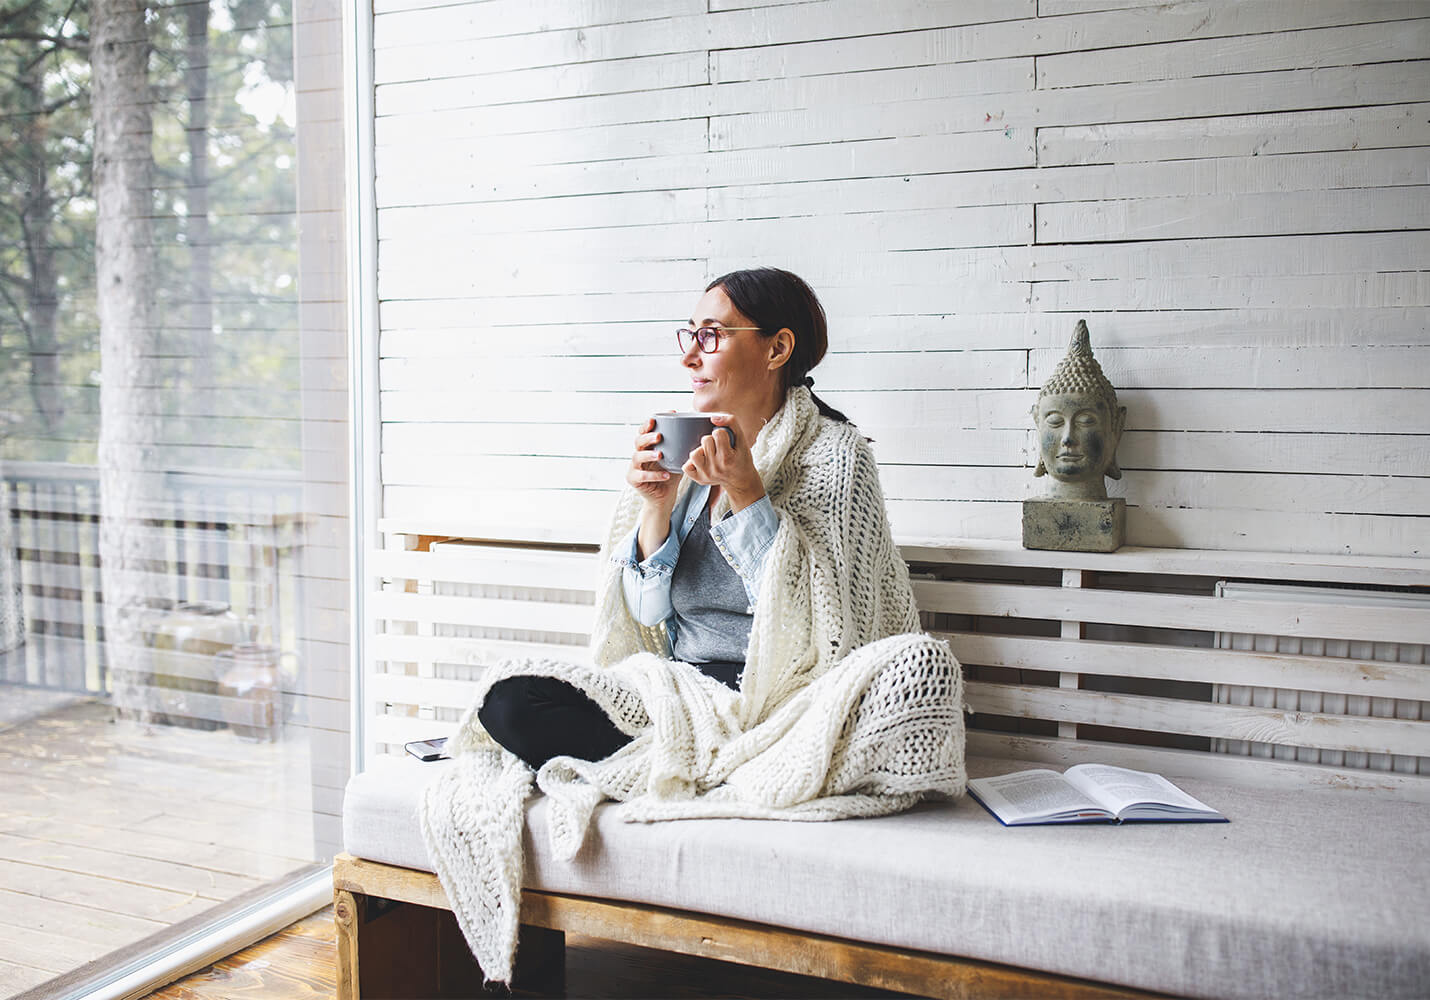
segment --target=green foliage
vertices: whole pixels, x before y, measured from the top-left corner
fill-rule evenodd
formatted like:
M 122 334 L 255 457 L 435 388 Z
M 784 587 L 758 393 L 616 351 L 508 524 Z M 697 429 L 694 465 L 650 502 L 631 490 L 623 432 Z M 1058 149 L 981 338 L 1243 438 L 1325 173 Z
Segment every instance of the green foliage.
M 154 269 L 159 348 L 150 383 L 165 389 L 158 453 L 164 468 L 297 469 L 300 457 L 299 412 L 283 410 L 299 386 L 296 149 L 292 119 L 293 87 L 291 0 L 212 0 L 205 33 L 189 38 L 194 22 L 183 2 L 150 8 L 150 66 L 155 174 Z M 33 0 L 23 6 L 0 9 L 0 457 L 93 464 L 98 433 L 99 340 L 94 293 L 94 206 L 90 184 L 92 129 L 88 99 L 87 6 L 70 0 Z M 36 251 L 51 246 L 56 307 L 50 372 L 35 344 Z M 188 132 L 194 121 L 206 126 L 203 192 L 195 188 Z M 44 227 L 35 226 L 35 192 L 48 191 Z M 196 81 L 207 96 L 201 107 L 188 96 Z M 47 411 L 41 401 L 46 391 L 60 404 Z

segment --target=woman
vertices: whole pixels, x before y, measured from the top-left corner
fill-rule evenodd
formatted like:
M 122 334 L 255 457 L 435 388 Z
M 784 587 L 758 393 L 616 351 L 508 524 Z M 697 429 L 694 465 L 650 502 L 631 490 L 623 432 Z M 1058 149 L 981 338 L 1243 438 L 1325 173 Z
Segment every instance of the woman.
M 812 396 L 808 374 L 827 349 L 824 313 L 807 285 L 789 272 L 763 269 L 731 273 L 709 284 L 680 340 L 696 406 L 734 429 L 734 442 L 717 430 L 690 453 L 678 477 L 655 465 L 661 448 L 651 420 L 641 430 L 600 561 L 590 664 L 527 659 L 494 665 L 450 745 L 455 763 L 426 793 L 421 817 L 430 855 L 472 949 L 490 979 L 509 979 L 523 866 L 523 804 L 534 781 L 548 797 L 546 820 L 555 856 L 573 858 L 602 799 L 621 800 L 627 821 L 725 816 L 820 820 L 897 812 L 927 796 L 956 797 L 964 788 L 961 674 L 946 644 L 921 633 L 906 566 L 892 540 L 873 455 L 856 427 Z
M 766 268 L 734 272 L 712 281 L 677 337 L 690 376 L 694 410 L 714 413 L 713 422 L 736 433 L 707 435 L 675 475 L 660 469 L 660 437 L 651 418 L 640 431 L 626 478 L 642 500 L 638 525 L 616 551 L 627 608 L 642 626 L 665 626 L 671 656 L 738 690 L 766 555 L 778 528 L 778 519 L 748 446 L 783 406 L 792 387 L 814 385 L 808 374 L 828 349 L 825 310 L 807 284 L 791 272 Z M 487 693 L 478 717 L 489 735 L 537 770 L 554 756 L 602 759 L 630 740 L 597 705 L 572 685 L 550 677 L 526 675 L 504 679 Z M 842 423 L 848 419 L 809 394 L 821 414 Z M 716 522 L 710 514 L 727 497 L 727 515 Z M 685 476 L 693 485 L 680 493 Z

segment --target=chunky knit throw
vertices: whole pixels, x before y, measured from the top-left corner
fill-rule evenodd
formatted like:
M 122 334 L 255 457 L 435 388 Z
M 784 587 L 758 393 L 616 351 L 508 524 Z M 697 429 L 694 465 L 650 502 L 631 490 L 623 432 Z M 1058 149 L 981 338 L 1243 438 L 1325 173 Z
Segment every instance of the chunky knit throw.
M 561 678 L 586 693 L 634 740 L 604 761 L 553 758 L 533 777 L 549 800 L 551 849 L 558 858 L 570 860 L 581 847 L 594 809 L 604 799 L 619 800 L 627 822 L 716 817 L 823 820 L 892 813 L 927 797 L 959 797 L 966 786 L 961 672 L 946 643 L 921 633 L 906 566 L 892 540 L 873 456 L 856 427 L 820 417 L 807 389 L 800 385 L 756 438 L 752 456 L 781 522 L 765 565 L 740 692 L 736 692 L 689 665 L 670 660 L 663 628 L 641 627 L 625 608 L 619 565 L 609 556 L 638 519 L 642 499 L 633 489 L 621 495 L 601 557 L 591 664 L 528 658 L 491 667 L 449 747 L 456 760 L 425 792 L 420 818 L 429 853 L 472 951 L 490 980 L 509 982 L 515 953 L 523 865 L 522 839 L 525 802 L 532 792 L 533 772 L 487 737 L 476 717 L 486 689 L 505 676 L 536 674 Z M 723 496 L 711 515 L 717 521 L 729 504 Z

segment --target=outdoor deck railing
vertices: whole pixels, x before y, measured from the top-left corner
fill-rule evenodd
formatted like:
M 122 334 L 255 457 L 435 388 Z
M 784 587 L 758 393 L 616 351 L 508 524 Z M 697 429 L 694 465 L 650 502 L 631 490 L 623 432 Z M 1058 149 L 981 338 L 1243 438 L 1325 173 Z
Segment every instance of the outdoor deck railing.
M 219 724 L 220 702 L 204 694 L 214 689 L 214 656 L 244 641 L 280 652 L 293 650 L 301 599 L 296 549 L 302 544 L 301 485 L 296 475 L 258 472 L 242 475 L 173 469 L 166 472 L 136 529 L 147 534 L 150 558 L 143 570 L 143 600 L 128 612 L 137 615 L 143 641 L 151 648 L 155 671 L 147 681 L 156 687 L 195 692 L 178 709 L 170 697 L 167 721 L 210 726 Z M 0 528 L 0 682 L 80 693 L 109 694 L 112 687 L 106 650 L 99 528 L 102 507 L 97 469 L 60 463 L 6 462 L 0 472 L 0 510 L 7 516 Z

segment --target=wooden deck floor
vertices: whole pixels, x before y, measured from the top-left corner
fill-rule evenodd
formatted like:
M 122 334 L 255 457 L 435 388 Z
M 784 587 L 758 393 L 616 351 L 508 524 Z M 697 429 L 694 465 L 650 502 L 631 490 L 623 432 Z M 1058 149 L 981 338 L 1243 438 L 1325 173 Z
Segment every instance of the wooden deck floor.
M 0 998 L 10 996 L 313 861 L 309 754 L 301 736 L 267 744 L 242 742 L 229 730 L 206 731 L 112 721 L 108 706 L 95 700 L 44 706 L 45 714 L 26 720 L 16 700 L 34 697 L 26 689 L 0 685 L 0 700 L 11 709 L 0 718 Z

